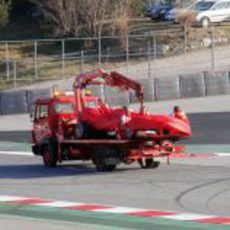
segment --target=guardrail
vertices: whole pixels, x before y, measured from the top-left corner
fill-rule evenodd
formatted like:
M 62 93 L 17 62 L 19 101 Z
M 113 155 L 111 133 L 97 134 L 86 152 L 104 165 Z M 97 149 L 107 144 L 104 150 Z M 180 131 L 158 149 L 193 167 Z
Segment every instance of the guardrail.
M 144 100 L 149 102 L 150 101 L 170 100 L 175 99 L 207 96 L 229 94 L 230 92 L 230 72 L 226 71 L 220 71 L 216 72 L 210 71 L 201 73 L 184 75 L 168 78 L 154 78 L 142 79 L 140 80 L 144 87 L 145 91 Z M 32 105 L 37 98 L 45 98 L 52 95 L 52 89 L 55 88 L 67 90 L 69 89 L 60 84 L 61 85 L 56 84 L 51 87 L 39 89 L 34 89 L 10 91 L 0 91 L 0 114 L 3 115 L 13 114 L 28 113 Z M 99 96 L 111 105 L 127 105 L 131 103 L 135 103 L 136 101 L 133 93 L 123 92 L 118 92 L 116 88 L 102 87 L 97 88 L 92 86 L 91 89 L 95 95 Z

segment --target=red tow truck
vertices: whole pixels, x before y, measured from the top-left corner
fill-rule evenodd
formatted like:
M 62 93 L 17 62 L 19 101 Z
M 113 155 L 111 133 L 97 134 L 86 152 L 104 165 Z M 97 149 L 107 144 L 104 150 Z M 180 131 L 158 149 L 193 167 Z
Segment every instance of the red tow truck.
M 154 158 L 163 157 L 167 157 L 177 149 L 174 143 L 182 139 L 190 138 L 191 134 L 191 129 L 189 121 L 166 115 L 149 114 L 145 111 L 144 100 L 144 91 L 142 85 L 137 81 L 129 78 L 117 72 L 108 73 L 101 69 L 92 72 L 78 75 L 75 80 L 72 93 L 54 93 L 53 97 L 45 99 L 38 99 L 35 103 L 35 107 L 33 115 L 32 144 L 32 150 L 35 155 L 41 155 L 45 166 L 49 167 L 53 167 L 65 160 L 91 160 L 99 171 L 110 171 L 115 169 L 119 163 L 130 164 L 137 161 L 142 168 L 155 168 L 160 164 Z M 91 85 L 104 85 L 112 87 L 117 87 L 122 90 L 133 90 L 140 105 L 139 111 L 133 111 L 126 107 L 111 107 L 105 103 L 102 99 L 91 94 L 87 88 Z

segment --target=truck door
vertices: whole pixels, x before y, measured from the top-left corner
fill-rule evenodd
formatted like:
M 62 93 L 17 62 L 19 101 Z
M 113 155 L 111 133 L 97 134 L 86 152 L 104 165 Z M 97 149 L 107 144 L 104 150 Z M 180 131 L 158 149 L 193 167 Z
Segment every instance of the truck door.
M 42 140 L 50 134 L 49 122 L 48 115 L 49 113 L 48 104 L 37 104 L 35 110 L 34 124 L 33 131 L 33 135 L 35 143 L 41 143 Z

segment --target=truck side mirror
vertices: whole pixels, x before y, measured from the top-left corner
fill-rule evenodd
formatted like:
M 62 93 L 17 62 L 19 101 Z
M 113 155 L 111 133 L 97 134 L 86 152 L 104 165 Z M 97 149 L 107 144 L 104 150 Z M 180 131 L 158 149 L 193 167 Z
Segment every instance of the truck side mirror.
M 33 104 L 30 108 L 29 115 L 30 113 L 30 120 L 32 123 L 35 119 L 35 113 L 34 115 L 35 111 L 35 107 Z

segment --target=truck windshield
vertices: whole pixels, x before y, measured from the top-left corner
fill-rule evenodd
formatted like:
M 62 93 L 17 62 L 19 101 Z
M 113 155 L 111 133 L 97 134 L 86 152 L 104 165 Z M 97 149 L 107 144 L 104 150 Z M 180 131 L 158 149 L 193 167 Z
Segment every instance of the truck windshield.
M 55 106 L 55 112 L 58 113 L 63 113 L 67 114 L 74 113 L 74 105 L 71 103 L 56 103 Z
M 200 11 L 204 11 L 208 10 L 214 5 L 215 1 L 203 1 L 205 2 L 201 1 L 199 2 L 197 2 L 196 7 L 195 5 L 196 10 L 200 12 Z
M 98 107 L 98 103 L 95 101 L 87 101 L 85 104 L 86 107 L 91 108 L 97 108 Z

